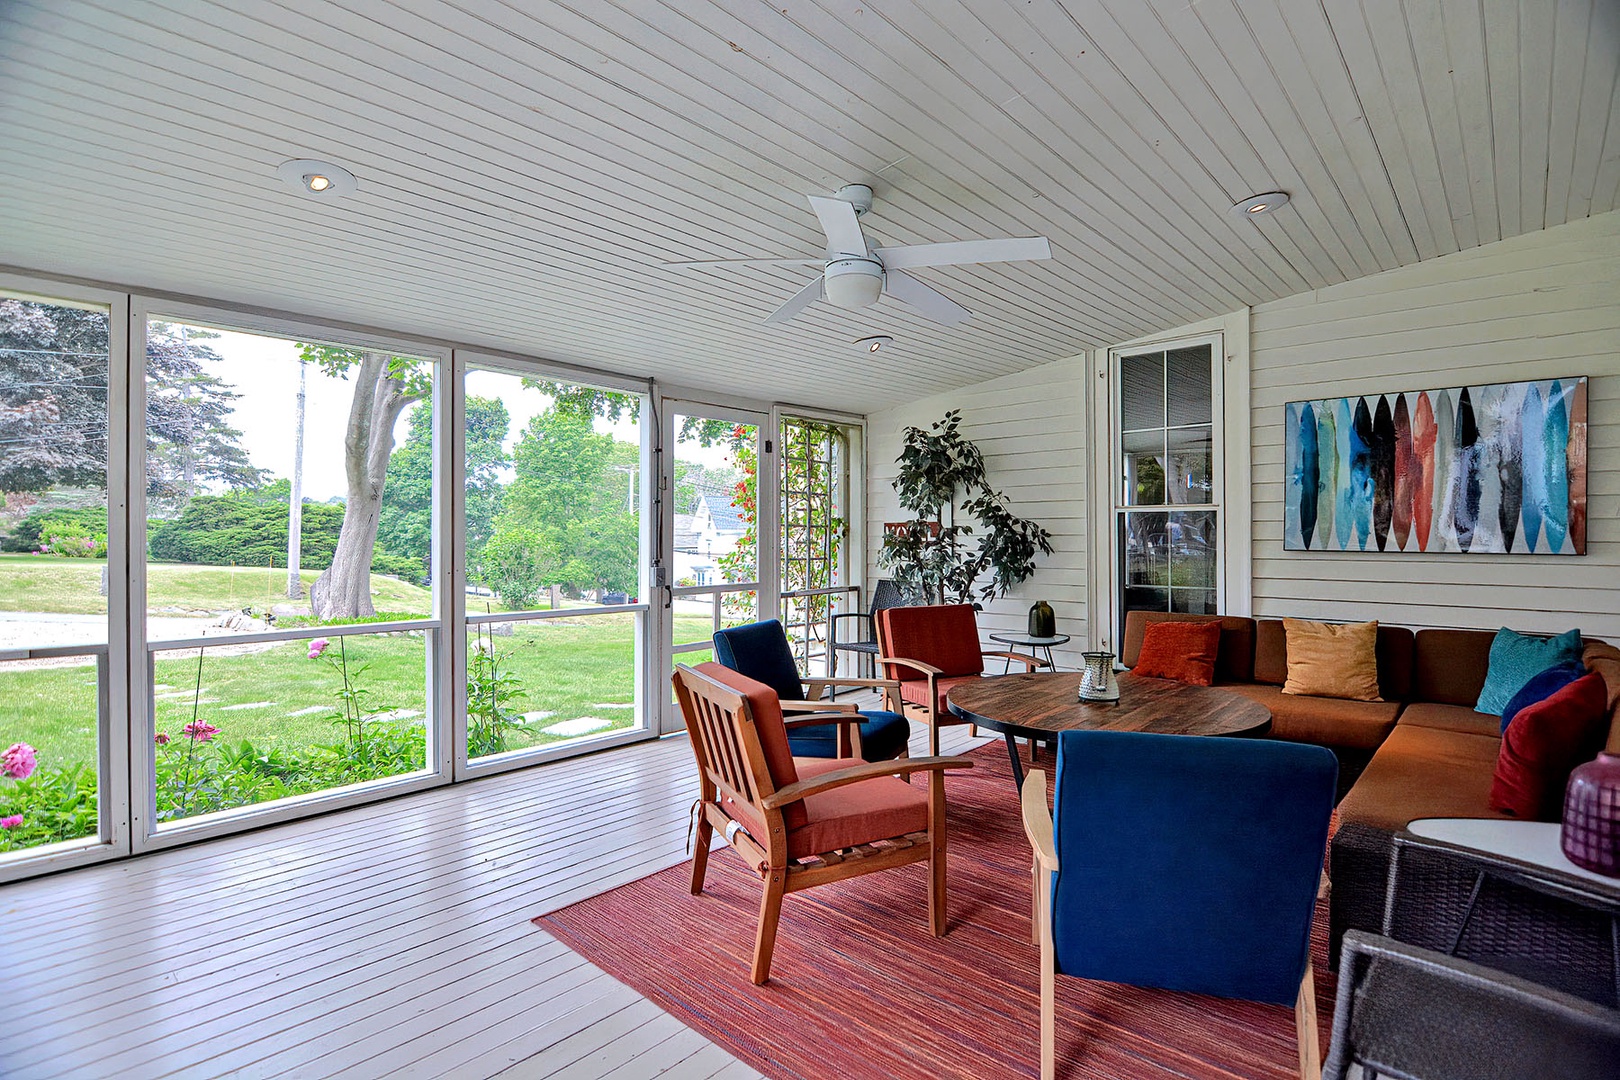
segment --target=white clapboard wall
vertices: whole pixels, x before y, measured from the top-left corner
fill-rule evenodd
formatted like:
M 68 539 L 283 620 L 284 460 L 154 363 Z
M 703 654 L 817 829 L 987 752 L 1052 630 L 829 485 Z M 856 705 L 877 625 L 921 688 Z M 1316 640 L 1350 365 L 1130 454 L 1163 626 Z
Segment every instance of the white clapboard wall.
M 1380 620 L 1415 626 L 1509 627 L 1550 633 L 1576 626 L 1590 635 L 1620 641 L 1620 213 L 1610 213 L 1255 307 L 1251 324 L 1254 611 L 1258 615 Z M 1283 550 L 1284 405 L 1293 400 L 1589 375 L 1588 554 L 1560 556 L 1298 552 Z
M 1058 665 L 1067 668 L 1078 667 L 1087 632 L 1086 582 L 1087 550 L 1086 516 L 1084 358 L 1051 363 L 868 416 L 868 583 L 888 575 L 876 566 L 881 547 L 883 522 L 906 520 L 910 515 L 900 509 L 892 484 L 906 426 L 927 428 L 950 408 L 963 411 L 962 433 L 984 452 L 990 484 L 1008 496 L 1013 513 L 1039 523 L 1052 534 L 1053 554 L 1037 558 L 1037 573 L 1001 599 L 987 603 L 978 623 L 982 637 L 1001 632 L 1025 632 L 1029 606 L 1043 598 L 1055 608 L 1058 632 L 1074 638 L 1066 648 L 1053 653 Z

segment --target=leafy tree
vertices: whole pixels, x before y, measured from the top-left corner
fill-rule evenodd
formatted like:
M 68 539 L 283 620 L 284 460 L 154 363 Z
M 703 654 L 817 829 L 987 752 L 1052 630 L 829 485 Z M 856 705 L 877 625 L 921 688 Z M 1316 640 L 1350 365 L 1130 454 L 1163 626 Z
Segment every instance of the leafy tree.
M 13 299 L 0 300 L 0 492 L 41 492 L 56 486 L 104 488 L 107 454 L 109 327 L 106 312 Z M 207 369 L 222 358 L 206 343 L 214 332 L 154 322 L 148 329 L 146 430 L 148 497 L 156 503 L 180 504 L 210 480 L 231 488 L 252 487 L 263 479 L 238 443 L 241 434 L 227 423 L 236 395 Z
M 407 437 L 390 455 L 379 516 L 377 547 L 391 556 L 415 562 L 419 567 L 418 579 L 425 580 L 431 569 L 433 487 L 432 406 L 423 402 L 409 413 Z M 510 415 L 500 400 L 472 397 L 465 402 L 466 518 L 467 563 L 473 566 L 491 535 L 503 494 L 499 473 L 509 462 L 503 446 L 510 424 Z
M 370 574 L 381 515 L 384 488 L 393 444 L 393 431 L 398 418 L 408 406 L 429 396 L 432 387 L 429 367 L 420 360 L 373 351 L 299 343 L 300 359 L 317 365 L 329 376 L 353 381 L 354 389 L 344 437 L 344 459 L 347 489 L 341 533 L 332 561 L 310 589 L 311 609 L 319 619 L 364 618 L 376 614 L 370 595 Z
M 593 430 L 592 417 L 576 407 L 554 407 L 530 420 L 512 455 L 515 477 L 507 492 L 483 561 L 486 579 L 507 603 L 526 607 L 541 586 L 559 586 L 574 590 L 630 590 L 636 586 L 639 525 L 627 503 L 625 470 L 636 461 L 640 449 Z M 517 567 L 520 552 L 529 569 Z

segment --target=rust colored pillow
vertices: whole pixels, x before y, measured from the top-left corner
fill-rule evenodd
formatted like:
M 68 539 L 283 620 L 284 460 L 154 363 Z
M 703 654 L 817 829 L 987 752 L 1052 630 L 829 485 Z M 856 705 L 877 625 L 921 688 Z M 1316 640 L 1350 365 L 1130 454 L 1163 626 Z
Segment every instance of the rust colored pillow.
M 1353 624 L 1334 624 L 1284 618 L 1287 659 L 1287 678 L 1281 692 L 1292 695 L 1306 695 L 1360 701 L 1380 701 L 1376 653 L 1378 626 L 1376 621 Z
M 1136 666 L 1132 670 L 1135 675 L 1167 679 L 1199 686 L 1210 686 L 1213 682 L 1220 637 L 1220 624 L 1216 622 L 1160 621 L 1146 625 Z
M 1596 673 L 1584 676 L 1545 700 L 1523 709 L 1514 717 L 1503 737 L 1490 794 L 1490 808 L 1525 820 L 1559 821 L 1569 774 L 1580 764 L 1596 756 L 1608 732 L 1605 683 Z

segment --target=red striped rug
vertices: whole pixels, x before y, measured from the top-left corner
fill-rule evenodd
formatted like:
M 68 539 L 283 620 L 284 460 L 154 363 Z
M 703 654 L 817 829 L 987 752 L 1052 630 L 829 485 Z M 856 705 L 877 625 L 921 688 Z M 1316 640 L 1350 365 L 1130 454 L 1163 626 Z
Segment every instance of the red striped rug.
M 769 984 L 755 988 L 747 979 L 761 887 L 729 849 L 714 852 L 702 898 L 689 895 L 689 862 L 535 920 L 585 957 L 769 1077 L 848 1080 L 957 1077 L 980 1079 L 1038 1075 L 1038 953 L 1029 940 L 1029 858 L 1005 751 L 997 744 L 974 752 L 975 769 L 949 775 L 949 933 L 935 940 L 926 926 L 925 867 L 912 865 L 787 896 Z M 1080 1078 L 1285 1078 L 1297 1075 L 1293 1009 L 1059 978 L 1059 1075 Z M 1321 1031 L 1325 1040 L 1332 1014 L 1333 984 L 1325 966 L 1326 904 L 1319 906 L 1313 941 Z

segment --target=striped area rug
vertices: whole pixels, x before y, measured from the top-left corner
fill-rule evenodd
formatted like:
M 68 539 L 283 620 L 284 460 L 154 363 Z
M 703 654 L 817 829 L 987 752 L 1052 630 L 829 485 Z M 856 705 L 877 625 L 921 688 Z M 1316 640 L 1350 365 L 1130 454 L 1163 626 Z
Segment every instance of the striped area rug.
M 1038 1076 L 1038 954 L 1029 931 L 1029 858 L 1005 750 L 994 744 L 974 752 L 976 768 L 947 776 L 950 839 L 947 936 L 936 940 L 927 931 L 925 867 L 917 865 L 837 883 L 786 897 L 770 983 L 756 988 L 747 979 L 761 887 L 729 849 L 714 852 L 703 897 L 689 894 L 690 864 L 683 864 L 533 921 L 584 956 L 769 1077 L 850 1080 L 959 1077 L 979 1079 Z M 1059 978 L 1059 1076 L 1078 1078 L 1286 1078 L 1298 1075 L 1292 1008 Z M 1326 1040 L 1335 989 L 1325 966 L 1326 902 L 1318 910 L 1313 942 L 1321 1032 Z

